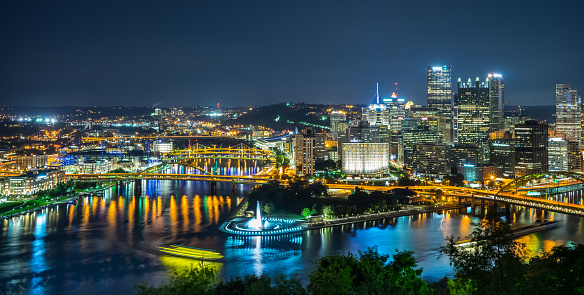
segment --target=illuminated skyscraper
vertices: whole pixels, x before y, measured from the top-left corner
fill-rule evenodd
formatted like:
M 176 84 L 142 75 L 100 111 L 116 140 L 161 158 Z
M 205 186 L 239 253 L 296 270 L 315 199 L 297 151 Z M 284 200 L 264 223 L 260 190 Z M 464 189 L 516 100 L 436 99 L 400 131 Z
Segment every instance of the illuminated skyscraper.
M 389 111 L 390 119 L 389 129 L 391 133 L 398 133 L 401 129 L 401 125 L 402 121 L 406 118 L 406 103 L 404 98 L 399 98 L 394 91 L 390 98 L 384 98 L 383 101 Z
M 362 108 L 362 120 L 369 123 L 372 126 L 381 126 L 381 125 L 389 127 L 390 123 L 390 111 L 385 104 L 381 103 L 380 102 L 378 87 L 377 83 L 377 93 L 375 97 L 375 101 L 367 107 Z
M 337 140 L 338 139 L 340 122 L 345 122 L 347 117 L 345 112 L 343 111 L 332 111 L 330 115 L 330 120 L 331 136 L 333 140 Z
M 581 146 L 582 120 L 581 97 L 578 97 L 577 90 L 571 89 L 571 84 L 556 84 L 556 133 L 566 140 L 579 142 L 577 143 Z
M 548 145 L 548 124 L 540 124 L 534 120 L 529 120 L 522 124 L 517 124 L 515 127 L 515 177 L 521 177 L 535 173 L 548 172 L 548 153 L 547 149 Z
M 460 79 L 458 81 L 458 92 L 455 96 L 454 100 L 455 114 L 455 120 L 456 142 L 466 144 L 474 144 L 481 145 L 489 140 L 490 121 L 489 108 L 489 88 L 487 84 L 479 82 L 478 76 L 474 84 L 469 78 L 468 83 L 462 83 Z
M 451 66 L 434 66 L 428 65 L 427 82 L 427 101 L 428 107 L 435 107 L 442 111 L 451 112 L 451 99 L 452 95 L 451 86 Z
M 314 157 L 315 137 L 315 133 L 313 129 L 309 127 L 301 133 L 295 135 L 293 139 L 294 152 L 295 164 L 298 174 L 303 175 L 312 175 L 314 172 Z
M 558 137 L 552 137 L 548 139 L 548 149 L 547 147 L 548 155 L 548 163 L 549 171 L 555 172 L 562 171 L 569 171 L 568 141 Z
M 489 112 L 490 130 L 492 131 L 504 129 L 504 84 L 503 80 L 502 75 L 493 73 L 488 74 L 487 82 L 489 89 Z

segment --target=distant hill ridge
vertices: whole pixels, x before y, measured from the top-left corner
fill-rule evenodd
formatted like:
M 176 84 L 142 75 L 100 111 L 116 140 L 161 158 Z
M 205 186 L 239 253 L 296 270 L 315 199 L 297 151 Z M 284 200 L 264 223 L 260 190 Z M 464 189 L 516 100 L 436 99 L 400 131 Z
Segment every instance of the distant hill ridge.
M 521 106 L 513 105 L 505 105 L 505 111 L 506 115 L 518 114 L 520 113 L 525 116 L 528 116 L 536 120 L 544 123 L 553 124 L 555 123 L 555 112 L 556 110 L 555 105 L 523 106 L 522 104 Z

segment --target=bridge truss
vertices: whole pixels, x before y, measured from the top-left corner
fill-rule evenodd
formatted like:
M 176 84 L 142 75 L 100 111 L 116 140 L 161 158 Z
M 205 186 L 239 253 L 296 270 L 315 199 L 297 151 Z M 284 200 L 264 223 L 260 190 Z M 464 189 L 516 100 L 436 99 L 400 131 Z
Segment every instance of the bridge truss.
M 584 205 L 556 201 L 550 198 L 547 193 L 541 194 L 541 191 L 548 192 L 561 187 L 573 187 L 574 190 L 581 190 L 584 186 L 584 175 L 579 173 L 569 172 L 549 172 L 545 173 L 540 173 L 532 174 L 517 178 L 500 189 L 492 198 L 496 201 L 501 201 L 513 204 L 550 210 L 553 211 L 584 216 Z M 534 195 L 529 195 L 531 191 L 535 191 Z

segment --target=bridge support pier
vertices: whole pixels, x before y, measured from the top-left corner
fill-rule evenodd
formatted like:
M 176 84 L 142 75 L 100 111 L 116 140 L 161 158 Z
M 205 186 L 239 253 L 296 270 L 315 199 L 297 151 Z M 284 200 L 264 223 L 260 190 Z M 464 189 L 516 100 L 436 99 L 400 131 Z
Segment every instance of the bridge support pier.
M 460 197 L 458 197 L 458 205 L 460 206 L 462 203 L 462 198 Z
M 511 218 L 511 204 L 506 203 L 505 206 L 505 214 L 507 222 L 510 222 Z
M 120 195 L 121 193 L 121 181 L 116 181 L 115 188 L 115 192 L 114 192 L 116 197 Z
M 231 182 L 232 186 L 232 191 L 231 189 L 232 195 L 235 195 L 237 190 L 237 184 L 235 182 Z
M 137 197 L 141 196 L 142 192 L 141 183 L 142 185 L 142 181 L 141 179 L 138 179 L 134 180 L 134 196 Z
M 216 186 L 217 182 L 213 181 L 211 181 L 210 184 L 211 195 L 215 195 L 216 193 Z

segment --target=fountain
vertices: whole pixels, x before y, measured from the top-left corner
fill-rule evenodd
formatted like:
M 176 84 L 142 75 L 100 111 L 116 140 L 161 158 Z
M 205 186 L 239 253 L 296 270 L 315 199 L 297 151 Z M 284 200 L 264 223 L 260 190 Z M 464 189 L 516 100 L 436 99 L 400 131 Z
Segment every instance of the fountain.
M 263 229 L 264 227 L 262 223 L 261 213 L 260 204 L 258 200 L 257 202 L 256 213 L 256 217 L 254 218 L 249 220 L 248 223 L 247 222 L 249 228 L 259 229 Z
M 266 217 L 262 218 L 261 213 L 261 207 L 259 202 L 257 200 L 255 216 L 250 218 L 237 217 L 222 224 L 219 229 L 224 232 L 237 235 L 271 235 L 286 234 L 301 231 L 305 229 L 303 221 L 288 218 L 270 217 Z

